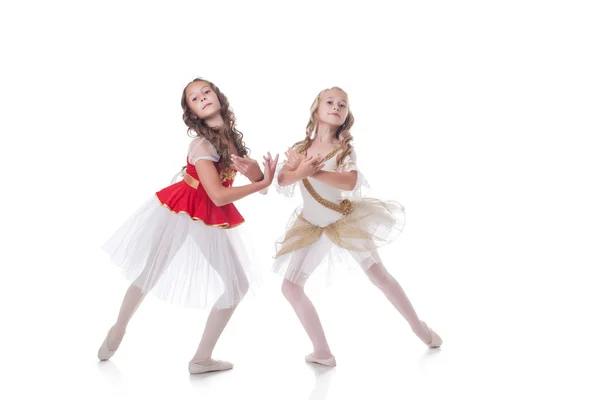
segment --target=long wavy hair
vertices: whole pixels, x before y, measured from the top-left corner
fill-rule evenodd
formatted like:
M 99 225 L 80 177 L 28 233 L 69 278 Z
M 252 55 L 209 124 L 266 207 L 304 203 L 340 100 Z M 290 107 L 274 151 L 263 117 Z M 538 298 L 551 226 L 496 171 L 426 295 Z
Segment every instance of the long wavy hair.
M 304 140 L 299 142 L 295 145 L 298 152 L 305 153 L 315 139 L 318 132 L 318 118 L 317 113 L 322 94 L 329 90 L 336 89 L 341 91 L 348 96 L 346 92 L 339 87 L 335 86 L 330 88 L 322 90 L 317 96 L 313 102 L 310 109 L 310 118 L 306 128 L 306 135 Z M 346 119 L 342 125 L 336 130 L 336 138 L 341 142 L 342 150 L 338 155 L 336 159 L 336 168 L 340 166 L 347 155 L 348 156 L 352 151 L 351 141 L 353 140 L 350 130 L 354 123 L 354 118 L 349 106 L 348 107 L 348 114 Z
M 231 140 L 235 146 L 239 156 L 242 157 L 250 153 L 243 140 L 243 134 L 236 127 L 236 121 L 235 116 L 227 98 L 216 85 L 205 79 L 197 78 L 186 85 L 183 91 L 181 101 L 181 106 L 183 110 L 183 120 L 188 128 L 188 136 L 193 137 L 205 137 L 215 148 L 220 157 L 219 164 L 222 169 L 229 167 L 232 163 L 230 149 L 227 142 Z M 204 120 L 200 119 L 191 109 L 187 103 L 186 94 L 187 87 L 192 83 L 197 81 L 205 82 L 210 86 L 217 96 L 221 105 L 220 112 L 222 118 L 224 122 L 222 126 L 218 128 L 209 127 Z

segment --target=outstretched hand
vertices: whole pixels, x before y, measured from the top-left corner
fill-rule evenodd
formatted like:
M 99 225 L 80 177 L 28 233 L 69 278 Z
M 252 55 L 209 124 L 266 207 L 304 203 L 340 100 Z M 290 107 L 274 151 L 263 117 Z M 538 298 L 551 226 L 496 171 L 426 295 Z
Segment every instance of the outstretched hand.
M 248 178 L 250 181 L 255 182 L 259 181 L 263 179 L 263 173 L 260 168 L 257 161 L 247 156 L 241 157 L 232 154 L 231 156 L 232 164 L 235 170 L 236 170 Z
M 264 162 L 263 161 L 264 171 L 264 176 L 263 180 L 267 186 L 271 185 L 272 181 L 273 181 L 279 157 L 279 154 L 276 155 L 275 159 L 273 159 L 269 151 L 266 156 L 263 156 Z

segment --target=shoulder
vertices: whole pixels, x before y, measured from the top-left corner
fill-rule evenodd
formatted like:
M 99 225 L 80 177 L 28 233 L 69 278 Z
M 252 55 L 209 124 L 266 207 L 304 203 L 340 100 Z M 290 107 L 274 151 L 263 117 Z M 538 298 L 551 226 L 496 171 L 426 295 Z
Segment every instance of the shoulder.
M 301 141 L 299 141 L 295 143 L 291 146 L 292 148 L 292 149 L 296 150 L 301 147 L 304 143 L 305 141 L 303 140 Z
M 190 141 L 188 151 L 188 157 L 191 161 L 192 164 L 201 159 L 211 160 L 215 162 L 219 160 L 219 155 L 216 149 L 210 142 L 210 141 L 203 137 L 196 137 Z
M 211 144 L 210 143 L 205 137 L 201 136 L 193 137 L 189 144 L 189 147 L 202 146 L 202 145 L 206 146 Z
M 207 139 L 205 137 L 199 136 L 194 138 L 190 141 L 189 146 L 190 151 L 195 150 L 212 150 L 210 151 L 216 150 L 212 143 Z
M 352 160 L 352 161 L 356 162 L 357 155 L 354 146 L 351 145 L 350 147 L 350 151 L 346 154 L 343 161 L 348 161 Z

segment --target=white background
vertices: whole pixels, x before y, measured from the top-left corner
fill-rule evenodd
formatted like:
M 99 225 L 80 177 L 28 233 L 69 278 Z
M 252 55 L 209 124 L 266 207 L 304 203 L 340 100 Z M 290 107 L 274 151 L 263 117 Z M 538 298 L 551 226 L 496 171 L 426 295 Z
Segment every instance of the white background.
M 7 399 L 46 397 L 87 399 L 106 398 L 238 399 L 461 398 L 598 398 L 598 288 L 600 204 L 598 138 L 600 131 L 600 7 L 595 1 L 565 1 L 273 2 L 212 2 L 4 2 L 0 8 L 0 110 L 3 256 L 0 397 Z M 302 357 L 311 350 L 309 341 L 279 290 L 280 279 L 269 274 L 273 245 L 300 199 L 258 194 L 238 202 L 265 268 L 265 285 L 241 304 L 216 348 L 215 357 L 235 362 L 233 371 L 190 378 L 186 364 L 196 350 L 207 312 L 177 308 L 149 297 L 134 318 L 122 346 L 111 361 L 98 364 L 95 353 L 115 318 L 127 284 L 99 247 L 155 191 L 167 185 L 184 162 L 188 142 L 179 104 L 182 88 L 197 75 L 215 82 L 229 99 L 253 156 L 260 159 L 267 150 L 278 154 L 303 137 L 311 103 L 320 89 L 337 85 L 347 90 L 356 122 L 353 131 L 360 166 L 378 197 L 400 201 L 406 208 L 408 222 L 401 238 L 382 250 L 386 266 L 403 285 L 421 317 L 446 341 L 440 351 L 428 351 L 384 298 L 358 270 L 328 289 L 316 284 L 306 287 L 320 314 L 339 367 L 328 372 L 305 365 Z

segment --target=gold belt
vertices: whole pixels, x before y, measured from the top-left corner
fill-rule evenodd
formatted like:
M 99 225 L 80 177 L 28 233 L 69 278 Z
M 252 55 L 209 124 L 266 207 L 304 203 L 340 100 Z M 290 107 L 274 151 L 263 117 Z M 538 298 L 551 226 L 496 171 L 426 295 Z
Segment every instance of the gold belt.
M 312 185 L 306 177 L 302 181 L 306 188 L 309 193 L 316 201 L 325 207 L 337 212 L 343 215 L 347 215 L 351 213 L 354 207 L 353 202 L 347 199 L 343 199 L 340 204 L 337 204 L 321 197 L 316 191 Z
M 195 189 L 197 189 L 200 183 L 197 179 L 194 178 L 186 172 L 184 172 L 183 177 L 183 179 L 187 184 Z

